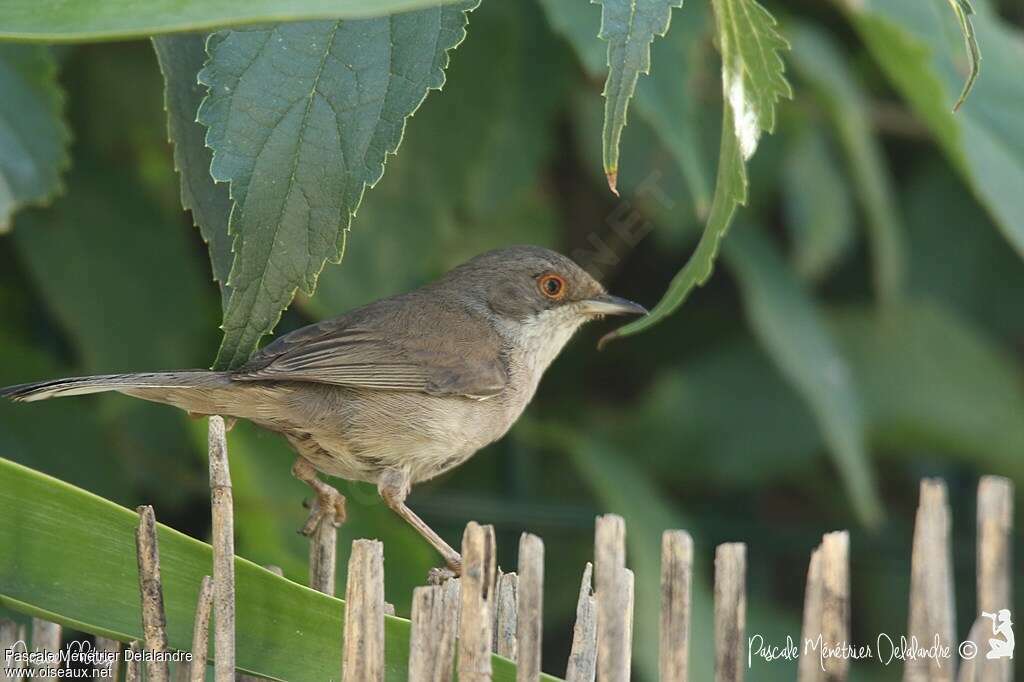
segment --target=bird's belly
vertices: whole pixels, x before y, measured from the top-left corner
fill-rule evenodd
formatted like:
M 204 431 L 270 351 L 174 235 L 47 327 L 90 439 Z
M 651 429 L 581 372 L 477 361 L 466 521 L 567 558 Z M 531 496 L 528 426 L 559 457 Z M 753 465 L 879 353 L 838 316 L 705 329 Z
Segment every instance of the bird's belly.
M 306 422 L 300 429 L 319 445 L 321 452 L 307 457 L 319 471 L 350 480 L 376 482 L 383 472 L 392 469 L 406 470 L 412 483 L 430 479 L 463 463 L 481 448 L 503 436 L 520 413 L 498 397 L 483 401 L 458 397 L 438 397 L 410 392 L 365 391 L 326 386 L 312 410 L 308 404 L 301 410 Z

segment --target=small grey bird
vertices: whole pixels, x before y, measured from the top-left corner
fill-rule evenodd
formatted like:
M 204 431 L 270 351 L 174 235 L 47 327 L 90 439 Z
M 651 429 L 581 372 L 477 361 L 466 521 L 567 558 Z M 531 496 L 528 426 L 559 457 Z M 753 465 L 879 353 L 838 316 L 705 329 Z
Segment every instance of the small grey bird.
M 608 294 L 598 282 L 568 258 L 537 246 L 518 246 L 486 252 L 457 267 L 438 280 L 413 291 L 367 304 L 339 317 L 292 331 L 262 348 L 239 370 L 227 372 L 193 370 L 67 378 L 0 389 L 0 395 L 19 401 L 111 391 L 178 407 L 192 414 L 242 418 L 284 435 L 298 454 L 292 474 L 312 487 L 318 499 L 303 530 L 308 535 L 323 518 L 338 525 L 345 519 L 345 497 L 317 477 L 316 471 L 350 480 L 375 483 L 384 502 L 436 548 L 453 571 L 460 573 L 461 556 L 404 504 L 412 485 L 447 472 L 507 432 L 533 397 L 543 373 L 582 323 L 607 315 L 646 314 L 641 305 Z

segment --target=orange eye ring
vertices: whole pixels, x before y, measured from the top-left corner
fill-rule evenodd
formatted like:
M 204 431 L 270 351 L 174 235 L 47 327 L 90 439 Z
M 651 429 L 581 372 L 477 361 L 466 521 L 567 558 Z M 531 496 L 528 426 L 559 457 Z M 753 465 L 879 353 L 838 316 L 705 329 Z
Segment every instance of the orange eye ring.
M 538 279 L 538 287 L 541 293 L 547 298 L 554 300 L 558 300 L 564 297 L 566 287 L 564 278 L 556 274 L 545 274 Z

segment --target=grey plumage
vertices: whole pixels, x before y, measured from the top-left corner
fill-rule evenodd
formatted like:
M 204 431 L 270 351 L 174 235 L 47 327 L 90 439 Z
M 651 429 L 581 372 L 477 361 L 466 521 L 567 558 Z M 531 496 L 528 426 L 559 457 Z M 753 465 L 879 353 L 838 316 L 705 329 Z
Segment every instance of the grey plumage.
M 580 325 L 604 314 L 642 313 L 640 306 L 608 295 L 603 287 L 570 260 L 545 248 L 520 246 L 484 253 L 420 289 L 371 303 L 335 318 L 288 333 L 263 348 L 236 372 L 217 372 L 197 370 L 69 378 L 0 389 L 0 396 L 22 401 L 109 391 L 176 406 L 192 413 L 243 418 L 285 435 L 301 457 L 323 473 L 376 483 L 387 501 L 412 524 L 423 523 L 403 506 L 409 486 L 449 470 L 506 433 L 533 396 L 543 372 Z M 418 527 L 439 550 L 453 552 L 431 530 Z M 458 558 L 445 554 L 451 564 Z

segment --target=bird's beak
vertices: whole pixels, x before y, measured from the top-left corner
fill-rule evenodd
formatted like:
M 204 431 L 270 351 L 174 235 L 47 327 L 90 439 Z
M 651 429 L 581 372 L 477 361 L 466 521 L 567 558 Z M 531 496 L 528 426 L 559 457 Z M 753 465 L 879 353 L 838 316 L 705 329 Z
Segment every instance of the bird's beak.
M 581 310 L 586 314 L 592 316 L 615 315 L 644 315 L 649 312 L 641 305 L 626 299 L 608 294 L 604 294 L 597 297 L 580 301 Z

